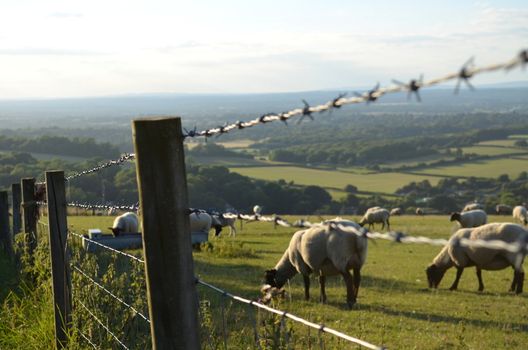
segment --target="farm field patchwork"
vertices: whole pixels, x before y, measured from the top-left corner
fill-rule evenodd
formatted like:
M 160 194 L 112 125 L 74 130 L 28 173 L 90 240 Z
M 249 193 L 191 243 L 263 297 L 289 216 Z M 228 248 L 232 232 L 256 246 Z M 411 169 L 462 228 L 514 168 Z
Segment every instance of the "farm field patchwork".
M 466 147 L 462 148 L 463 153 L 466 154 L 489 155 L 488 156 L 502 155 L 519 154 L 524 154 L 528 153 L 528 152 L 523 152 L 523 150 L 518 148 L 497 147 L 479 146 L 473 146 L 471 147 Z
M 420 173 L 435 175 L 452 176 L 463 176 L 467 177 L 471 176 L 480 177 L 486 177 L 495 178 L 503 174 L 508 174 L 510 178 L 514 178 L 518 176 L 520 172 L 528 170 L 528 165 L 525 160 L 504 158 L 504 159 L 481 160 L 468 162 L 461 164 L 447 166 L 431 167 L 420 170 Z
M 275 301 L 276 307 L 378 345 L 383 345 L 390 349 L 475 349 L 524 349 L 528 341 L 528 293 L 518 296 L 507 293 L 512 276 L 511 269 L 482 273 L 486 289 L 481 293 L 477 292 L 477 282 L 473 268 L 466 269 L 457 291 L 446 290 L 454 279 L 454 269 L 449 270 L 437 291 L 426 288 L 425 268 L 442 248 L 428 245 L 397 244 L 385 241 L 370 241 L 368 257 L 363 269 L 358 304 L 351 310 L 344 309 L 345 289 L 342 278 L 332 277 L 327 279 L 328 304 L 320 304 L 317 278 L 312 276 L 311 301 L 304 301 L 302 277 L 296 276 L 286 288 L 288 295 L 285 299 Z M 245 224 L 236 238 L 210 238 L 213 252 L 203 251 L 194 253 L 196 271 L 200 278 L 236 294 L 250 299 L 258 297 L 264 269 L 273 267 L 287 246 L 294 229 L 280 227 L 275 230 L 271 223 L 258 223 Z M 393 229 L 412 234 L 447 239 L 455 227 L 446 216 L 403 216 L 391 218 Z M 225 300 L 229 349 L 247 348 L 243 344 L 251 344 L 254 310 Z M 210 315 L 217 334 L 221 334 L 221 296 L 199 285 L 198 290 L 200 300 L 210 303 Z M 111 217 L 71 217 L 68 224 L 78 231 L 92 227 L 107 227 L 111 222 Z M 237 254 L 224 258 L 214 253 L 214 247 L 232 243 L 242 245 L 242 253 L 251 250 L 253 257 Z M 291 329 L 290 340 L 303 342 L 308 333 L 306 327 L 288 322 Z M 323 335 L 327 349 L 359 349 L 351 344 L 336 341 L 331 335 Z M 490 216 L 489 221 L 511 221 L 509 216 Z M 312 347 L 318 348 L 317 332 L 312 330 Z M 266 320 L 266 313 L 258 312 L 260 321 Z M 293 348 L 309 348 L 298 343 Z M 308 220 L 319 221 L 317 217 L 307 217 Z M 261 328 L 261 337 L 266 333 Z M 292 221 L 296 217 L 286 217 Z
M 302 185 L 317 185 L 326 188 L 343 188 L 350 183 L 357 187 L 361 191 L 365 191 L 387 193 L 392 193 L 397 189 L 413 181 L 421 181 L 427 179 L 433 184 L 437 184 L 439 177 L 397 173 L 383 173 L 363 175 L 337 171 L 330 171 L 304 168 L 292 166 L 277 166 L 275 167 L 231 167 L 230 170 L 250 177 L 266 180 L 276 181 L 280 179 L 287 181 L 293 181 L 297 184 Z

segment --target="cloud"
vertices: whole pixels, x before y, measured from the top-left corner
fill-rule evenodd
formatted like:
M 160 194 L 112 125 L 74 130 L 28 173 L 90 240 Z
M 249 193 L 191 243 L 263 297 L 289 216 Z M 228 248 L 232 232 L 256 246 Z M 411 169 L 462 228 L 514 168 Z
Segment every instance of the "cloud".
M 85 16 L 81 13 L 65 12 L 55 12 L 51 13 L 47 16 L 54 18 L 66 19 L 75 18 L 82 18 Z
M 0 55 L 42 55 L 51 56 L 49 55 L 58 56 L 76 56 L 99 55 L 108 54 L 104 52 L 84 50 L 68 49 L 39 48 L 29 48 L 22 48 L 0 49 Z

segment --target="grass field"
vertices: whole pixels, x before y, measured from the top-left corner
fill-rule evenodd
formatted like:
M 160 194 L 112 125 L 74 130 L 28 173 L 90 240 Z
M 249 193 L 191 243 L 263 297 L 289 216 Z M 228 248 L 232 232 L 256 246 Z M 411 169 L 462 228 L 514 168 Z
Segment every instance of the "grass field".
M 512 139 L 504 139 L 502 140 L 493 140 L 480 142 L 476 145 L 496 146 L 509 147 L 513 146 L 516 140 Z
M 517 148 L 498 147 L 478 146 L 474 146 L 470 147 L 465 147 L 461 150 L 466 154 L 489 155 L 487 156 L 506 155 L 523 153 L 527 153 Z
M 248 167 L 242 168 L 232 167 L 230 170 L 250 177 L 267 180 L 275 181 L 281 179 L 288 181 L 293 181 L 297 184 L 302 185 L 317 185 L 326 188 L 344 188 L 347 184 L 352 184 L 362 191 L 378 192 L 383 193 L 392 193 L 397 189 L 413 181 L 421 181 L 425 179 L 429 180 L 432 184 L 436 184 L 440 178 L 429 176 L 425 176 L 397 173 L 384 173 L 364 175 L 335 171 L 303 168 L 292 166 L 278 166 L 274 167 Z
M 463 176 L 488 177 L 495 178 L 503 174 L 508 174 L 510 178 L 514 178 L 518 176 L 520 172 L 528 170 L 528 166 L 525 160 L 504 158 L 502 159 L 498 159 L 475 161 L 450 166 L 432 167 L 421 169 L 419 173 L 449 176 Z
M 512 269 L 492 272 L 484 271 L 483 276 L 486 289 L 481 293 L 477 292 L 477 282 L 473 269 L 467 269 L 462 278 L 457 292 L 446 290 L 454 278 L 454 271 L 448 271 L 439 290 L 427 290 L 424 270 L 441 248 L 425 245 L 403 245 L 382 241 L 370 242 L 367 261 L 362 271 L 363 278 L 359 294 L 358 304 L 351 311 L 345 308 L 345 289 L 341 278 L 329 278 L 327 282 L 328 303 L 323 305 L 317 301 L 319 294 L 317 280 L 312 277 L 312 301 L 303 301 L 302 279 L 297 275 L 286 288 L 289 296 L 276 302 L 277 307 L 313 321 L 318 322 L 369 342 L 392 349 L 525 349 L 528 342 L 528 298 L 526 293 L 516 296 L 506 292 L 512 279 Z M 258 298 L 263 271 L 274 266 L 286 247 L 294 229 L 279 228 L 275 231 L 270 223 L 250 223 L 234 238 L 211 238 L 213 247 L 233 243 L 242 244 L 240 252 L 227 256 L 221 256 L 212 252 L 194 252 L 196 272 L 202 279 L 243 297 Z M 423 217 L 404 216 L 392 218 L 393 229 L 416 235 L 444 238 L 448 238 L 454 227 L 445 216 L 429 216 Z M 240 343 L 252 339 L 251 320 L 252 314 L 247 307 L 226 302 L 227 330 L 230 334 L 228 349 L 248 348 Z M 222 297 L 200 286 L 198 290 L 201 300 L 210 300 L 212 322 L 220 333 Z M 94 227 L 107 227 L 111 222 L 111 217 L 70 217 L 69 224 L 74 231 L 82 231 Z M 296 349 L 309 348 L 302 341 L 309 333 L 305 327 L 287 323 L 292 328 L 291 340 L 302 342 L 292 347 Z M 324 339 L 327 349 L 357 349 L 357 347 L 333 340 L 333 336 L 325 335 Z M 489 221 L 509 221 L 510 217 L 491 216 Z M 317 337 L 312 344 L 313 348 L 318 348 Z M 266 316 L 260 312 L 260 320 Z M 311 337 L 317 336 L 312 329 Z

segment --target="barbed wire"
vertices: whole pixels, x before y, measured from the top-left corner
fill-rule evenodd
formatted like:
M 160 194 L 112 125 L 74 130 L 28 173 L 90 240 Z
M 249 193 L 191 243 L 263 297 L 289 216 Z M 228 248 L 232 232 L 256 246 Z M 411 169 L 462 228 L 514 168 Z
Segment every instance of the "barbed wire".
M 126 257 L 131 259 L 134 261 L 144 264 L 146 262 L 145 261 L 133 255 L 118 250 L 108 246 L 100 243 L 85 236 L 84 236 L 72 231 L 69 231 L 70 234 L 77 237 L 90 243 L 92 243 L 116 254 L 119 254 Z
M 246 299 L 232 294 L 218 287 L 208 283 L 196 277 L 196 283 L 207 287 L 219 293 L 236 301 L 250 305 L 293 320 L 297 322 L 326 333 L 332 334 L 340 338 L 373 350 L 385 350 L 384 347 L 377 346 L 357 338 L 348 335 L 320 324 L 313 323 L 302 318 L 285 311 L 278 310 L 253 300 Z
M 66 177 L 65 180 L 68 181 L 86 175 L 97 172 L 103 169 L 113 166 L 117 165 L 121 165 L 122 163 L 130 161 L 135 159 L 135 154 L 131 153 L 126 153 L 117 159 L 107 161 L 92 168 L 80 171 L 72 174 Z
M 148 323 L 150 323 L 150 322 L 149 318 L 139 311 L 134 307 L 124 301 L 124 300 L 117 296 L 100 283 L 91 277 L 85 272 L 77 266 L 73 265 L 73 269 L 79 273 L 87 279 L 93 284 L 94 284 L 120 303 L 132 311 L 143 319 Z
M 77 331 L 81 337 L 85 340 L 95 349 L 99 349 L 99 347 L 94 344 L 91 340 L 91 339 L 86 336 L 80 329 L 77 329 Z
M 110 334 L 119 345 L 123 348 L 127 350 L 129 350 L 129 348 L 101 321 L 84 303 L 78 299 L 77 300 L 77 301 L 92 317 L 98 324 L 106 330 L 108 334 Z
M 239 121 L 221 126 L 200 131 L 184 129 L 184 138 L 191 137 L 208 137 L 224 134 L 234 130 L 239 130 L 249 128 L 260 124 L 264 124 L 277 121 L 281 121 L 285 123 L 293 117 L 300 116 L 299 123 L 306 117 L 312 119 L 314 113 L 321 113 L 342 107 L 344 105 L 374 102 L 384 95 L 392 93 L 407 92 L 409 98 L 413 93 L 420 102 L 421 100 L 419 93 L 420 89 L 431 87 L 452 80 L 457 80 L 455 88 L 455 94 L 458 93 L 461 82 L 463 82 L 472 89 L 474 89 L 469 80 L 479 74 L 497 71 L 509 71 L 518 66 L 524 67 L 528 62 L 528 50 L 523 50 L 514 58 L 506 62 L 480 67 L 475 67 L 472 59 L 466 62 L 458 72 L 448 74 L 442 77 L 423 82 L 423 77 L 418 80 L 413 79 L 406 83 L 394 81 L 395 85 L 380 88 L 379 83 L 371 90 L 361 94 L 355 93 L 355 97 L 346 98 L 346 94 L 340 94 L 333 99 L 325 103 L 315 106 L 310 106 L 307 101 L 301 100 L 305 106 L 280 113 L 268 113 L 249 121 Z
M 139 209 L 139 203 L 137 203 L 129 205 L 123 205 L 101 204 L 96 204 L 84 203 L 74 202 L 70 202 L 66 204 L 69 207 L 82 209 L 89 210 L 95 209 L 98 210 L 119 210 L 134 211 L 138 211 Z

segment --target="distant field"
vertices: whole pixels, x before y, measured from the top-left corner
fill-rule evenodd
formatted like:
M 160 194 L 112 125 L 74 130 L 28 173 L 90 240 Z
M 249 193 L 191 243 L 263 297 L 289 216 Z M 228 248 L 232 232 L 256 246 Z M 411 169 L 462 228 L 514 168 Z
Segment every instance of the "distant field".
M 496 140 L 484 141 L 477 144 L 478 145 L 498 146 L 509 147 L 513 146 L 516 140 L 512 139 L 506 139 L 502 140 Z
M 518 159 L 511 159 L 507 158 L 505 159 L 498 159 L 478 161 L 474 161 L 466 163 L 449 166 L 435 167 L 426 168 L 420 171 L 420 173 L 441 175 L 454 176 L 461 176 L 490 177 L 494 178 L 506 173 L 511 177 L 515 177 L 519 175 L 520 172 L 528 170 L 528 164 L 526 161 Z
M 71 162 L 81 162 L 87 159 L 86 157 L 68 156 L 64 155 L 50 154 L 45 153 L 27 152 L 28 153 L 32 155 L 35 159 L 40 160 L 44 160 L 59 159 Z M 8 151 L 0 150 L 0 153 L 6 153 L 11 152 L 13 151 Z
M 357 186 L 359 190 L 373 192 L 392 193 L 397 189 L 413 181 L 421 181 L 427 179 L 433 184 L 437 183 L 440 178 L 434 177 L 397 173 L 384 173 L 364 175 L 334 171 L 329 171 L 314 169 L 303 168 L 292 166 L 278 166 L 274 167 L 254 167 L 242 168 L 232 167 L 231 170 L 246 176 L 266 180 L 270 180 L 275 181 L 281 179 L 288 181 L 293 181 L 297 184 L 302 185 L 317 185 L 326 188 L 343 188 L 349 184 Z
M 528 135 L 526 134 L 517 134 L 515 135 L 511 135 L 507 138 L 512 139 L 528 139 Z
M 496 147 L 480 146 L 473 146 L 471 147 L 466 147 L 462 148 L 463 154 L 467 154 L 471 153 L 479 155 L 485 155 L 492 156 L 499 155 L 518 154 L 524 152 L 517 148 Z

